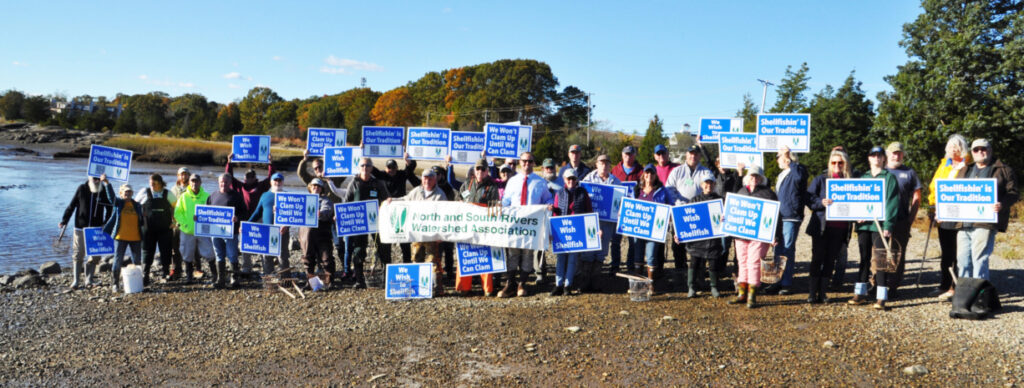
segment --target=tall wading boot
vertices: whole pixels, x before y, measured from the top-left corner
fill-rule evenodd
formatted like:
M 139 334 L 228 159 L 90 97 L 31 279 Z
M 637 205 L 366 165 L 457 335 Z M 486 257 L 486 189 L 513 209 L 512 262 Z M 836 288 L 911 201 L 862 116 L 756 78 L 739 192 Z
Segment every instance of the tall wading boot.
M 224 278 L 226 274 L 224 268 L 225 263 L 226 262 L 222 261 L 218 263 L 214 260 L 210 260 L 208 263 L 210 267 L 210 271 L 212 276 L 212 280 L 211 283 L 214 288 L 224 288 Z M 218 267 L 222 269 L 218 272 Z
M 694 286 L 695 270 L 692 266 L 687 269 L 687 285 L 688 289 L 687 298 L 694 298 L 696 295 L 696 291 Z
M 90 260 L 85 261 L 85 287 L 89 287 L 93 286 L 93 278 L 96 265 Z
M 73 280 L 70 286 L 71 289 L 77 289 L 79 286 L 79 275 L 81 271 L 81 262 L 79 261 L 73 260 Z
M 150 284 L 150 273 L 152 265 L 151 261 L 150 263 L 144 263 L 143 268 L 144 276 L 143 280 L 144 282 L 144 286 L 149 286 Z
M 747 297 L 746 306 L 748 309 L 755 308 L 756 306 L 756 287 L 754 286 L 748 286 L 748 293 Z
M 709 280 L 711 296 L 715 298 L 720 297 L 720 293 L 717 287 L 718 277 L 718 273 L 716 269 L 711 269 L 708 271 L 709 275 Z
M 728 304 L 739 304 L 743 303 L 747 301 L 746 296 L 746 292 L 748 288 L 747 283 L 738 283 L 736 287 L 737 291 L 737 296 L 733 299 L 728 302 Z
M 653 267 L 647 266 L 646 269 L 646 274 L 649 279 L 651 279 L 651 286 L 647 296 L 658 295 L 657 288 L 659 284 L 656 279 L 656 271 Z
M 820 287 L 819 277 L 811 276 L 809 283 L 809 290 L 808 295 L 807 302 L 811 304 L 817 304 L 822 302 L 819 296 L 819 285 Z
M 234 262 L 230 264 L 231 268 L 231 274 L 230 281 L 228 287 L 233 289 L 239 287 L 240 283 L 240 276 L 242 276 L 239 263 Z M 221 266 L 220 268 L 222 283 L 224 277 L 226 277 L 224 265 L 224 262 L 221 262 Z
M 827 295 L 827 290 L 829 279 L 826 277 L 818 277 L 818 300 L 822 303 L 829 303 L 830 301 Z
M 357 289 L 366 289 L 367 287 L 363 271 L 364 269 L 364 264 L 362 260 L 354 260 L 353 264 L 354 270 L 355 283 L 354 288 Z
M 194 281 L 194 266 L 192 262 L 187 262 L 186 260 L 185 265 L 185 267 L 184 272 L 186 276 L 185 277 L 185 284 L 192 284 Z

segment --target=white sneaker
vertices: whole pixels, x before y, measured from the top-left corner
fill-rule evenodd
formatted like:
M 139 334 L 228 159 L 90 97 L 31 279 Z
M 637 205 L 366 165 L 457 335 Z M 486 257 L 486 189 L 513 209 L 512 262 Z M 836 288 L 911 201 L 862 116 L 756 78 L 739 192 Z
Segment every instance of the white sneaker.
M 952 290 L 948 290 L 937 297 L 938 300 L 943 301 L 947 301 L 951 299 L 954 295 L 954 291 Z

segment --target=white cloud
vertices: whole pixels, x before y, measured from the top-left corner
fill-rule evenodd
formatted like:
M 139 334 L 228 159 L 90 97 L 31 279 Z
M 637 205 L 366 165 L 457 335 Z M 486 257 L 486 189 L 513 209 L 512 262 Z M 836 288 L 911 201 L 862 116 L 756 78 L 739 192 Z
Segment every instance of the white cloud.
M 328 65 L 320 67 L 320 72 L 330 74 L 350 74 L 355 71 L 382 71 L 383 69 L 378 65 L 373 63 L 343 58 L 338 58 L 332 55 L 331 55 L 323 61 Z
M 275 61 L 280 61 L 284 59 L 282 56 L 278 56 L 276 55 L 271 58 L 271 59 Z
M 230 72 L 228 73 L 223 75 L 223 78 L 228 79 L 238 79 L 242 78 L 241 74 L 238 72 Z
M 28 64 L 23 62 L 17 61 L 13 61 L 12 64 L 13 66 L 26 67 L 28 66 Z
M 147 80 L 148 78 L 149 77 L 145 74 L 141 74 L 143 75 L 139 75 L 137 78 L 141 80 Z

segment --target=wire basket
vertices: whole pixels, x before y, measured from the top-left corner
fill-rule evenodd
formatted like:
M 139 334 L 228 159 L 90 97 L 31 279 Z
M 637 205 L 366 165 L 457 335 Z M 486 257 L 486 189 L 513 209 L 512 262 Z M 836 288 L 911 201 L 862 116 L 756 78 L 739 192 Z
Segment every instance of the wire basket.
M 889 248 L 887 250 L 885 247 L 877 248 L 873 248 L 872 252 L 871 267 L 871 271 L 874 273 L 880 272 L 893 273 L 897 272 L 898 266 L 902 259 L 901 255 L 902 247 L 896 239 L 888 239 Z
M 789 264 L 790 258 L 783 256 L 776 256 L 774 253 L 774 249 L 771 249 L 761 261 L 761 271 L 760 282 L 764 284 L 774 284 L 780 282 L 782 278 L 786 268 Z

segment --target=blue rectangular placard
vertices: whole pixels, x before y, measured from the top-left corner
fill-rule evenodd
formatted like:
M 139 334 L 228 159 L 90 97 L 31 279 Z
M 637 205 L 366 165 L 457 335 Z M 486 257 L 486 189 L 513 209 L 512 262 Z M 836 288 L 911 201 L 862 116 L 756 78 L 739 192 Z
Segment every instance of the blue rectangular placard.
M 279 226 L 247 222 L 242 221 L 240 229 L 240 251 L 246 253 L 258 254 L 270 256 L 280 256 L 282 247 L 281 227 Z
M 386 299 L 424 299 L 432 297 L 434 276 L 432 263 L 416 263 L 414 264 L 389 264 L 386 266 L 385 295 Z
M 324 177 L 343 177 L 355 175 L 359 173 L 358 164 L 362 156 L 362 150 L 358 147 L 326 147 L 324 150 Z
M 527 126 L 508 124 L 486 123 L 485 128 L 486 139 L 485 144 L 488 157 L 518 158 L 521 153 L 530 151 L 531 147 L 532 130 L 532 126 Z
M 411 158 L 422 160 L 445 160 L 448 155 L 450 144 L 450 129 L 442 128 L 409 127 L 408 131 L 407 142 L 407 148 Z
M 723 205 L 721 200 L 712 200 L 672 207 L 672 217 L 675 233 L 675 239 L 682 243 L 725 237 L 722 233 L 723 213 Z
M 826 179 L 826 195 L 833 203 L 826 207 L 826 220 L 849 221 L 866 221 L 877 220 L 881 221 L 886 218 L 885 199 L 886 188 L 884 179 Z
M 998 214 L 993 207 L 998 201 L 998 192 L 997 181 L 994 177 L 984 179 L 936 179 L 936 219 L 941 221 L 948 222 L 998 223 Z
M 727 193 L 724 207 L 725 219 L 722 228 L 723 233 L 733 237 L 770 243 L 774 242 L 776 226 L 778 220 L 779 202 L 770 200 L 736 194 Z
M 459 271 L 459 276 L 472 276 L 497 273 L 504 273 L 507 271 L 505 254 L 504 248 L 464 243 L 456 243 L 456 255 Z
M 811 123 L 810 114 L 782 113 L 763 114 L 757 115 L 757 147 L 760 152 L 776 152 L 784 145 L 794 152 L 809 152 Z
M 481 132 L 466 132 L 452 131 L 451 136 L 450 149 L 449 153 L 452 158 L 452 164 L 473 164 L 481 157 L 481 153 L 485 148 L 485 133 Z
M 744 122 L 742 118 L 700 118 L 699 122 L 698 137 L 698 141 L 702 143 L 718 143 L 718 132 L 731 132 L 735 133 L 743 131 L 743 124 Z
M 362 126 L 362 151 L 364 156 L 369 157 L 402 158 L 404 154 L 404 149 L 403 145 L 404 141 L 405 127 Z
M 283 193 L 279 192 L 275 194 L 274 219 L 274 224 L 284 226 L 297 226 L 316 227 L 318 223 L 319 199 L 316 194 L 288 193 Z
M 598 235 L 600 230 L 597 213 L 588 213 L 586 214 L 553 217 L 549 218 L 551 234 L 552 250 L 554 254 L 563 253 L 594 251 L 601 250 L 601 241 Z
M 230 239 L 234 236 L 233 217 L 234 219 L 234 208 L 225 206 L 197 205 L 195 208 L 195 235 L 201 237 L 221 238 Z
M 87 169 L 88 176 L 95 177 L 99 177 L 105 173 L 110 180 L 127 181 L 129 177 L 132 157 L 132 151 L 92 144 L 90 150 L 89 163 Z
M 344 147 L 347 143 L 347 129 L 323 128 L 309 128 L 307 132 L 307 150 L 310 156 L 324 156 L 324 148 L 329 147 Z
M 627 192 L 628 188 L 624 186 L 593 183 L 584 182 L 580 184 L 589 193 L 593 208 L 597 213 L 600 221 L 614 222 L 618 220 L 619 207 L 623 198 L 628 197 Z
M 231 162 L 238 163 L 269 163 L 270 141 L 270 136 L 260 135 L 234 135 L 232 139 L 232 152 L 233 154 Z
M 362 235 L 377 233 L 378 200 L 368 200 L 366 201 L 339 203 L 334 204 L 336 230 L 339 237 Z
M 659 242 L 664 242 L 669 221 L 671 207 L 667 205 L 630 198 L 623 198 L 617 224 L 617 233 L 623 235 Z
M 746 167 L 754 165 L 764 167 L 763 154 L 757 148 L 757 135 L 752 133 L 719 133 L 720 164 L 722 168 L 736 168 L 741 162 Z
M 114 240 L 111 236 L 103 232 L 102 227 L 83 228 L 83 234 L 85 245 L 85 255 L 90 256 L 113 255 L 115 252 Z

